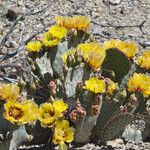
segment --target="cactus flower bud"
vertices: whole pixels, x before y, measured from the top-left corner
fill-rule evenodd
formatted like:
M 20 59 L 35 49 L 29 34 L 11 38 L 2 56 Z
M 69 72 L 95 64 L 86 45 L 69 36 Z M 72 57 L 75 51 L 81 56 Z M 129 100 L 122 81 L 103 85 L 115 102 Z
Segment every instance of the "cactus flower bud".
M 131 107 L 135 107 L 135 106 L 137 103 L 137 96 L 136 98 L 135 94 L 133 94 L 130 96 L 130 100 L 128 105 Z
M 18 86 L 21 88 L 24 88 L 26 85 L 25 81 L 21 78 L 20 78 L 18 82 Z
M 51 95 L 52 94 L 54 97 L 56 94 L 56 89 L 57 87 L 55 81 L 50 81 L 48 85 L 48 87 Z
M 100 75 L 98 78 L 100 80 L 105 80 L 105 77 Z
M 36 69 L 35 65 L 32 64 L 31 67 L 31 68 L 34 72 Z
M 83 57 L 81 51 L 76 50 L 78 51 L 75 52 L 75 56 L 76 62 L 81 63 L 83 61 Z
M 114 71 L 111 71 L 110 73 L 110 77 L 113 79 L 115 79 L 115 75 Z
M 81 81 L 77 83 L 76 90 L 80 92 L 83 90 L 83 82 Z
M 30 64 L 34 63 L 33 62 L 32 58 L 28 56 L 27 59 Z
M 73 64 L 74 60 L 74 56 L 70 54 L 67 56 L 67 62 L 68 66 L 71 66 Z
M 82 115 L 80 116 L 85 116 L 86 115 L 86 111 L 83 107 L 79 106 L 77 108 L 78 112 Z
M 93 105 L 100 105 L 102 100 L 102 97 L 99 95 L 98 94 L 95 98 L 95 101 Z
M 92 105 L 91 110 L 92 115 L 94 116 L 98 114 L 99 114 L 100 110 L 99 112 L 99 105 Z
M 36 86 L 34 82 L 30 84 L 30 88 L 29 89 L 34 92 L 36 91 Z
M 63 72 L 66 74 L 68 71 L 68 67 L 65 63 L 63 66 Z
M 76 123 L 77 122 L 82 118 L 84 118 L 82 117 L 86 115 L 86 111 L 83 107 L 79 106 L 77 106 L 76 109 L 71 112 L 69 116 L 71 120 L 71 121 Z
M 126 98 L 127 97 L 127 93 L 125 89 L 121 91 L 120 94 L 121 99 L 122 98 Z
M 72 122 L 76 122 L 75 123 L 79 121 L 79 115 L 77 110 L 73 110 L 70 114 L 69 116 Z

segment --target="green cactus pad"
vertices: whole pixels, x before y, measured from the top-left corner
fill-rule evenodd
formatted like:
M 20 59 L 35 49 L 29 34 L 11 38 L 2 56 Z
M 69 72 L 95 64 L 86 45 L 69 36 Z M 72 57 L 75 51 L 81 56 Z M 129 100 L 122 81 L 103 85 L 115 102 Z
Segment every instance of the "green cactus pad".
M 102 107 L 100 113 L 99 117 L 98 118 L 97 123 L 94 129 L 93 128 L 92 138 L 94 138 L 94 140 L 98 139 L 100 138 L 100 134 L 102 131 L 102 130 L 107 122 L 112 116 L 113 118 L 114 113 L 119 109 L 120 104 L 117 102 L 113 101 L 109 100 L 111 101 L 107 100 L 109 101 L 103 101 Z
M 121 113 L 123 114 L 119 114 L 115 116 L 107 122 L 107 123 L 104 127 L 101 133 L 101 138 L 99 140 L 104 142 L 105 141 L 112 140 L 120 137 L 123 131 L 128 124 L 132 123 L 133 119 L 134 121 L 134 116 L 132 114 L 128 113 Z
M 26 142 L 26 145 L 34 145 L 38 144 L 36 145 L 43 144 L 47 144 L 50 138 L 52 133 L 51 129 L 47 128 L 42 128 L 38 120 L 36 124 L 34 127 L 33 127 L 26 125 L 26 129 L 29 134 L 33 136 L 33 140 L 29 142 Z M 40 138 L 41 137 L 43 138 Z
M 111 73 L 109 72 L 113 71 L 115 74 L 115 81 L 117 82 L 121 82 L 121 80 L 128 72 L 130 68 L 130 64 L 131 66 L 130 62 L 126 56 L 120 51 L 116 49 L 108 49 L 106 52 L 106 56 L 104 61 L 102 65 L 103 70 L 104 70 L 103 72 L 104 76 L 108 77 L 112 79 Z

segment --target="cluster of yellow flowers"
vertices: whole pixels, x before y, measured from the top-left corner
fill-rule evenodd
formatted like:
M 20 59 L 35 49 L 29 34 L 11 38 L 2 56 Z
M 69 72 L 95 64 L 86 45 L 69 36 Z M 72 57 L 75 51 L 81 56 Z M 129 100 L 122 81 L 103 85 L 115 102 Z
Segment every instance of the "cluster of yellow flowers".
M 59 149 L 62 150 L 67 150 L 68 148 L 68 147 L 65 143 L 65 142 L 69 143 L 73 141 L 74 137 L 74 129 L 73 127 L 69 127 L 69 122 L 66 120 L 61 120 L 63 121 L 58 121 L 55 126 L 53 138 L 53 140 L 52 140 L 54 144 L 57 144 L 55 145 L 59 144 Z
M 134 73 L 132 77 L 130 78 L 129 79 L 127 84 L 128 88 L 128 91 L 131 92 L 139 92 L 143 93 L 143 94 L 145 97 L 150 96 L 150 76 L 142 73 Z
M 5 111 L 4 116 L 8 121 L 10 121 L 12 123 L 16 123 L 20 125 L 23 124 L 32 122 L 36 121 L 36 120 L 38 116 L 38 107 L 33 101 L 29 100 L 22 100 L 20 96 L 19 97 L 20 91 L 20 89 L 18 85 L 13 83 L 11 84 L 4 84 L 0 83 L 0 99 L 7 103 L 4 104 Z
M 63 27 L 67 28 L 68 30 L 73 29 L 86 31 L 89 27 L 90 23 L 90 21 L 87 17 L 83 16 L 66 17 L 60 16 L 58 16 L 54 19 L 56 20 L 56 24 Z
M 150 50 L 145 50 L 142 54 L 142 55 L 138 57 L 136 63 L 137 61 L 137 64 L 143 68 L 148 69 L 150 69 Z
M 138 46 L 135 44 L 137 43 L 124 41 L 112 39 L 107 41 L 105 41 L 103 46 L 104 50 L 112 49 L 116 49 L 119 50 L 125 54 L 129 59 L 133 59 L 136 53 L 138 53 Z
M 63 27 L 61 27 L 57 25 L 53 25 L 48 31 L 43 34 L 43 39 L 42 37 L 41 41 L 35 41 L 27 43 L 26 48 L 29 52 L 39 52 L 44 44 L 45 47 L 52 47 L 58 45 L 59 42 L 65 37 L 67 33 L 67 29 Z
M 74 129 L 73 127 L 69 127 L 69 122 L 67 120 L 63 120 L 63 118 L 64 114 L 68 107 L 68 105 L 61 100 L 56 100 L 52 103 L 45 103 L 40 105 L 39 112 L 39 116 L 38 118 L 41 123 L 41 126 L 44 127 L 54 127 L 53 143 L 57 145 L 58 143 L 60 148 L 60 149 L 65 150 L 67 149 L 67 144 L 66 146 L 65 142 L 69 143 L 73 141 L 74 133 Z
M 76 52 L 76 51 L 80 52 L 84 60 L 84 62 L 88 63 L 91 68 L 95 71 L 98 71 L 101 67 L 101 66 L 104 61 L 106 55 L 106 51 L 109 49 L 116 49 L 124 53 L 129 59 L 133 59 L 135 55 L 138 51 L 138 46 L 133 42 L 129 42 L 118 40 L 117 40 L 112 39 L 105 42 L 104 42 L 103 46 L 100 46 L 98 43 L 94 42 L 82 44 L 79 44 L 77 48 L 76 49 L 72 49 L 67 52 L 65 52 L 62 56 L 63 61 L 64 59 L 64 63 L 67 63 L 67 57 L 71 55 L 73 59 Z M 140 57 L 138 60 L 138 63 L 147 67 L 148 69 L 149 63 L 146 63 L 145 59 L 149 60 L 149 52 L 145 52 L 145 55 Z
M 62 60 L 63 58 L 64 63 L 67 63 L 67 57 L 71 55 L 73 59 L 74 57 L 76 56 L 74 56 L 76 52 L 82 53 L 81 54 L 84 60 L 84 62 L 88 63 L 91 68 L 96 71 L 98 71 L 100 68 L 105 58 L 106 53 L 105 52 L 100 46 L 98 43 L 94 42 L 91 43 L 81 44 L 80 43 L 76 49 L 72 49 L 67 52 L 65 52 L 62 56 Z
M 89 65 L 92 69 L 97 71 L 98 70 L 99 70 L 104 60 L 106 55 L 104 50 L 102 49 L 98 43 L 92 42 L 94 43 L 80 44 L 78 45 L 77 49 L 79 52 L 80 50 L 82 54 L 85 61 L 88 62 Z
M 68 148 L 65 142 L 69 143 L 73 141 L 74 133 L 74 129 L 73 127 L 69 127 L 69 122 L 66 120 L 64 120 L 64 114 L 66 111 L 68 107 L 68 105 L 61 100 L 56 100 L 55 99 L 53 103 L 48 103 L 48 102 L 41 104 L 40 107 L 33 101 L 31 100 L 24 100 L 19 96 L 20 92 L 20 90 L 17 84 L 4 84 L 0 83 L 0 99 L 5 100 L 4 109 L 4 118 L 11 122 L 11 123 L 20 125 L 29 123 L 33 123 L 38 120 L 41 122 L 41 126 L 50 128 L 53 127 L 54 129 L 53 140 L 52 140 L 54 144 L 59 144 L 60 148 L 61 149 L 65 150 Z
M 0 83 L 0 99 L 6 101 L 15 101 L 19 96 L 20 89 L 19 89 L 18 85 L 13 83 L 11 84 L 6 84 Z
M 105 85 L 105 80 L 98 79 L 97 77 L 91 77 L 89 80 L 85 81 L 85 84 L 84 89 L 85 89 L 97 94 L 100 93 L 104 93 L 105 91 L 106 83 Z
M 39 52 L 42 48 L 42 46 L 48 47 L 50 48 L 56 46 L 60 43 L 62 39 L 66 37 L 67 33 L 68 30 L 73 29 L 86 31 L 88 28 L 90 24 L 90 20 L 87 17 L 83 16 L 65 17 L 61 16 L 57 16 L 56 19 L 56 24 L 51 27 L 48 31 L 43 34 L 43 38 L 38 41 L 35 41 L 27 43 L 26 48 L 29 52 Z

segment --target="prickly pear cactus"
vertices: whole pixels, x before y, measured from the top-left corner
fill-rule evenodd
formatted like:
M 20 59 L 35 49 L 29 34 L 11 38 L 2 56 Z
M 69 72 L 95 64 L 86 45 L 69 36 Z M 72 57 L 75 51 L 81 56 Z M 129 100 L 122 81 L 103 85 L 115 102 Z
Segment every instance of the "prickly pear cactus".
M 120 137 L 127 125 L 134 121 L 136 114 L 146 115 L 149 116 L 146 106 L 150 95 L 150 77 L 148 73 L 150 66 L 144 61 L 150 57 L 149 52 L 145 54 L 138 54 L 139 50 L 139 46 L 135 43 L 130 41 L 124 41 L 111 39 L 103 43 L 99 43 L 90 40 L 92 35 L 89 31 L 90 20 L 84 16 L 65 17 L 59 16 L 56 19 L 56 24 L 50 27 L 49 30 L 41 35 L 36 36 L 34 40 L 27 43 L 26 48 L 28 52 L 27 60 L 28 68 L 28 72 L 23 72 L 19 79 L 18 83 L 6 84 L 0 82 L 0 98 L 2 101 L 0 123 L 1 121 L 0 132 L 1 138 L 0 149 L 17 150 L 21 144 L 29 145 L 42 144 L 50 143 L 51 149 L 58 145 L 61 150 L 65 150 L 69 147 L 69 143 L 78 144 L 83 144 L 89 142 L 104 142 L 108 140 Z M 145 138 L 150 135 L 145 134 Z

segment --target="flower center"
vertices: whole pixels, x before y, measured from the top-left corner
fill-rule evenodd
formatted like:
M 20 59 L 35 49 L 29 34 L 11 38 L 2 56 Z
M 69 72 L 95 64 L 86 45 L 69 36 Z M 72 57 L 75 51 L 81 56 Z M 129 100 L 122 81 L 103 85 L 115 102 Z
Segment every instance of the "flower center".
M 22 117 L 23 116 L 23 112 L 20 108 L 14 107 L 10 109 L 9 112 L 9 116 L 10 116 L 16 119 L 16 120 Z
M 45 113 L 43 117 L 46 118 L 52 117 L 56 114 L 52 111 Z

